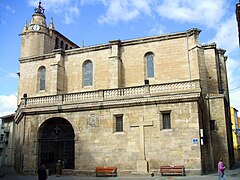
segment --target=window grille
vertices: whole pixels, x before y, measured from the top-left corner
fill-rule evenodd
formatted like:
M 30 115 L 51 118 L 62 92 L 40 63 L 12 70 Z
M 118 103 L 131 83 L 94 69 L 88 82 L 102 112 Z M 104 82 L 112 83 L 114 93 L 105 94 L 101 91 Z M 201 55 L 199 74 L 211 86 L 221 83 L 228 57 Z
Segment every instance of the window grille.
M 45 84 L 46 72 L 46 68 L 45 67 L 41 67 L 39 71 L 40 71 L 40 90 L 45 90 Z
M 162 119 L 163 129 L 171 129 L 171 124 L 170 113 L 163 113 L 162 115 Z
M 88 60 L 88 62 L 87 60 L 84 64 L 84 86 L 92 86 L 93 72 L 93 67 L 92 62 Z
M 116 118 L 116 132 L 123 132 L 123 116 L 121 115 L 122 116 L 118 116 L 114 117 Z
M 146 55 L 146 59 L 147 69 L 147 77 L 149 78 L 154 77 L 154 62 L 153 55 L 154 54 L 150 53 Z

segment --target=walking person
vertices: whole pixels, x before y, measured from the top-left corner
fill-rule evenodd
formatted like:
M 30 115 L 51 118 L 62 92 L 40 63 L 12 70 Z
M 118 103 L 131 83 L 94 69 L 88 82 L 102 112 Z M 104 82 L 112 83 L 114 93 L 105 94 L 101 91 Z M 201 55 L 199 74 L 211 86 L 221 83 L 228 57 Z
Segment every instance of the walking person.
M 224 173 L 225 167 L 223 163 L 223 159 L 221 158 L 218 163 L 218 180 L 222 180 L 220 179 L 226 180 L 226 177 Z
M 56 176 L 59 177 L 62 173 L 62 167 L 61 160 L 58 160 L 57 164 L 56 165 Z
M 38 180 L 47 180 L 47 174 L 46 170 L 45 165 L 42 165 L 38 170 L 37 172 L 38 176 Z

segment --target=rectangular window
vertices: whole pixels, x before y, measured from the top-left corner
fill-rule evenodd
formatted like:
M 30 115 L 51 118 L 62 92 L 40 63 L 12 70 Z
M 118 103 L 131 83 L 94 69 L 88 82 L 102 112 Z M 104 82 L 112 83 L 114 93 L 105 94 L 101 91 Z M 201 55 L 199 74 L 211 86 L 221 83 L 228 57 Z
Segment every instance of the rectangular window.
M 210 120 L 210 130 L 216 130 L 216 121 L 214 120 Z
M 166 113 L 162 113 L 162 129 L 171 129 L 171 123 L 170 112 L 164 112 Z
M 115 128 L 115 132 L 123 132 L 123 115 L 115 115 L 115 123 L 116 127 Z

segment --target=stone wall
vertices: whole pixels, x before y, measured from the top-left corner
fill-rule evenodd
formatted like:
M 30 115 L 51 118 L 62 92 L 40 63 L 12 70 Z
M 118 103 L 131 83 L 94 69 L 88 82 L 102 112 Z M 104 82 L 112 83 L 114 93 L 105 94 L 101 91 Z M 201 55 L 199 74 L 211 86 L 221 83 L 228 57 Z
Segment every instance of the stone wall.
M 20 138 L 23 146 L 24 156 L 24 165 L 23 170 L 25 173 L 34 172 L 37 166 L 37 153 L 38 129 L 43 122 L 53 117 L 60 117 L 66 119 L 72 124 L 75 134 L 75 170 L 80 171 L 94 171 L 96 166 L 117 166 L 120 173 L 128 173 L 137 171 L 137 162 L 140 158 L 140 150 L 139 127 L 133 127 L 132 124 L 139 124 L 139 118 L 144 118 L 144 121 L 152 122 L 152 125 L 144 127 L 145 137 L 145 157 L 149 164 L 149 171 L 158 171 L 161 165 L 185 165 L 187 172 L 192 172 L 200 174 L 201 164 L 201 157 L 200 142 L 193 144 L 193 138 L 200 139 L 199 135 L 198 108 L 198 102 L 192 102 L 178 102 L 166 104 L 160 104 L 144 106 L 121 107 L 112 109 L 102 109 L 91 111 L 49 114 L 26 116 L 25 121 L 25 126 L 18 125 L 18 132 L 21 132 Z M 171 111 L 171 129 L 161 130 L 160 126 L 161 118 L 161 112 Z M 124 123 L 123 132 L 114 132 L 114 115 L 122 114 Z M 88 122 L 93 115 L 97 120 L 94 125 Z

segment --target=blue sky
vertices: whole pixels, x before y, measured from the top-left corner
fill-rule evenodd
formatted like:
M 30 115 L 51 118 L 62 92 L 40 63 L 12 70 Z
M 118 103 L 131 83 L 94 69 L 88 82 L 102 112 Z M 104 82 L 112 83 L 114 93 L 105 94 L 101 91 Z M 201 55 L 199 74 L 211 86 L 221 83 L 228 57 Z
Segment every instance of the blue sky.
M 55 28 L 71 40 L 81 46 L 83 41 L 85 46 L 106 43 L 110 40 L 119 39 L 123 40 L 162 34 L 185 31 L 192 28 L 197 28 L 203 30 L 200 34 L 200 43 L 203 44 L 215 42 L 218 48 L 225 49 L 228 57 L 227 63 L 231 105 L 240 111 L 240 50 L 238 44 L 238 38 L 235 11 L 235 7 L 238 0 L 136 0 L 41 0 L 45 8 L 45 13 L 48 24 L 52 16 L 54 22 Z M 14 112 L 17 106 L 16 97 L 17 93 L 18 81 L 17 73 L 19 70 L 19 60 L 21 40 L 20 35 L 25 23 L 30 21 L 35 8 L 38 4 L 38 0 L 23 0 L 19 1 L 13 0 L 0 0 L 0 34 L 1 38 L 0 49 L 0 82 L 1 86 L 0 91 L 0 116 L 10 114 Z

